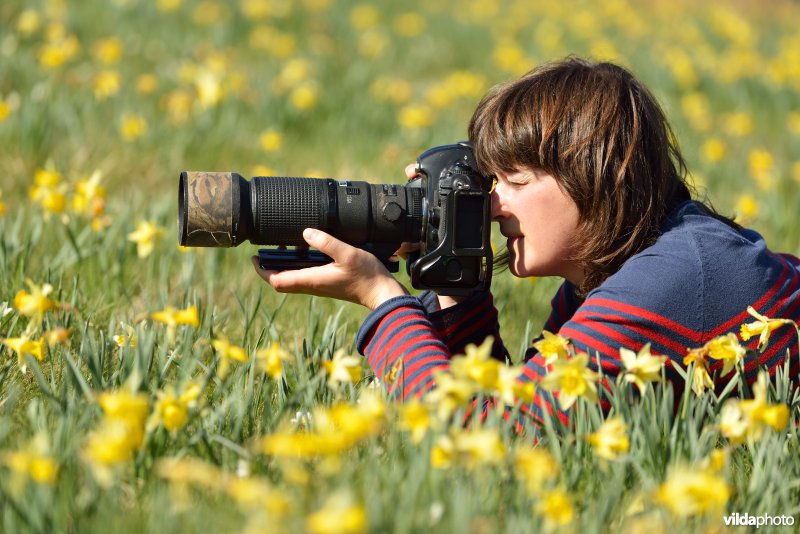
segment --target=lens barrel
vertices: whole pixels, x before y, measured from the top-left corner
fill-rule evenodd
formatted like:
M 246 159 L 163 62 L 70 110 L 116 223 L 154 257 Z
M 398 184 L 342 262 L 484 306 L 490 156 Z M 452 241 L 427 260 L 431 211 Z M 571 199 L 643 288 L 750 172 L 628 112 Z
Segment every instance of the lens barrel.
M 184 246 L 223 247 L 237 246 L 247 240 L 256 245 L 306 245 L 301 232 L 309 227 L 323 230 L 351 244 L 417 242 L 420 238 L 424 205 L 423 188 L 386 184 L 375 185 L 367 182 L 297 177 L 256 177 L 248 181 L 238 174 L 230 172 L 182 172 L 179 181 L 178 216 L 179 243 Z

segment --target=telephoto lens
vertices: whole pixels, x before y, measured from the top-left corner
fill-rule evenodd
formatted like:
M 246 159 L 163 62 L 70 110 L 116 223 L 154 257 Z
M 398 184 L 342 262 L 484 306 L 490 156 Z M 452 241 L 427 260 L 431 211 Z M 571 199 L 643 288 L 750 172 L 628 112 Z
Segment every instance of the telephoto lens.
M 234 247 L 245 241 L 258 245 L 305 246 L 302 233 L 305 228 L 320 229 L 352 245 L 381 244 L 399 247 L 402 242 L 419 242 L 422 227 L 424 194 L 421 188 L 390 184 L 371 184 L 367 182 L 299 177 L 255 177 L 248 181 L 238 174 L 230 172 L 181 172 L 179 181 L 178 220 L 179 243 L 184 246 L 209 247 Z

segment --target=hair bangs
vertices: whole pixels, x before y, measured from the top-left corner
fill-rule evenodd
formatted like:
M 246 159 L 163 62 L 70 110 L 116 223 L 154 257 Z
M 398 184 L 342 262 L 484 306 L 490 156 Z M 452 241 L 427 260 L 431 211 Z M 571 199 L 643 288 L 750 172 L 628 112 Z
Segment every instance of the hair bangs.
M 541 135 L 536 132 L 534 127 L 538 122 L 532 119 L 535 111 L 525 87 L 518 81 L 499 87 L 482 100 L 472 118 L 469 128 L 469 137 L 475 151 L 475 157 L 481 172 L 489 176 L 513 172 L 525 167 L 540 167 L 537 147 L 541 141 Z

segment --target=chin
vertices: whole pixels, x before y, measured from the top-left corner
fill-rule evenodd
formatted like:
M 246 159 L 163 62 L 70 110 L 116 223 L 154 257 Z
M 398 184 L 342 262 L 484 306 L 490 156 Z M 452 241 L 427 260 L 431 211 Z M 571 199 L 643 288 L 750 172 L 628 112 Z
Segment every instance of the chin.
M 522 278 L 537 276 L 533 273 L 532 273 L 517 261 L 513 255 L 509 259 L 509 270 L 515 277 Z

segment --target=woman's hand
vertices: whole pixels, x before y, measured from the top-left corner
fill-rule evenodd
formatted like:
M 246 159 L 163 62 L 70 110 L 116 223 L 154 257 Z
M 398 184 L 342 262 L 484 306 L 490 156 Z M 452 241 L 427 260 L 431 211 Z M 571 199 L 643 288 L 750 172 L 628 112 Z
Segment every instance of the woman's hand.
M 330 256 L 334 261 L 330 264 L 297 270 L 277 271 L 264 270 L 259 267 L 258 256 L 253 256 L 252 261 L 257 273 L 278 292 L 287 293 L 300 293 L 333 298 L 361 304 L 373 310 L 388 299 L 408 294 L 404 287 L 396 281 L 386 268 L 374 255 L 345 243 L 322 231 L 308 228 L 304 230 L 303 237 L 310 246 Z

